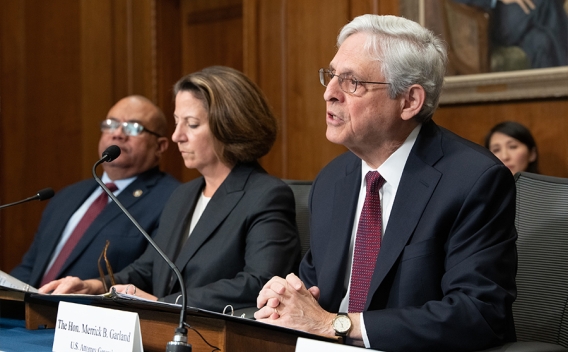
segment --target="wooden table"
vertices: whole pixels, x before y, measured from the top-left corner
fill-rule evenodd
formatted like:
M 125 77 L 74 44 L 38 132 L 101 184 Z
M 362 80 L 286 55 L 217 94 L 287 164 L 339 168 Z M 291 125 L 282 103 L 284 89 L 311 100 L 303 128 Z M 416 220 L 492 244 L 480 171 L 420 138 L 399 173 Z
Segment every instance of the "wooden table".
M 247 319 L 188 307 L 186 322 L 193 328 L 188 331 L 188 341 L 196 352 L 203 351 L 211 352 L 212 348 L 207 343 L 217 347 L 222 351 L 236 352 L 263 351 L 294 352 L 297 338 L 302 337 L 334 342 L 338 339 L 332 339 L 295 330 L 278 327 Z M 139 317 L 144 350 L 148 352 L 157 351 L 164 351 L 167 343 L 172 340 L 175 330 L 179 323 L 179 306 L 169 306 L 152 302 L 134 301 L 117 298 L 109 298 L 98 296 L 51 295 L 28 294 L 24 296 L 26 325 L 27 329 L 36 329 L 40 327 L 54 328 L 57 315 L 57 308 L 60 301 L 92 305 L 138 313 Z

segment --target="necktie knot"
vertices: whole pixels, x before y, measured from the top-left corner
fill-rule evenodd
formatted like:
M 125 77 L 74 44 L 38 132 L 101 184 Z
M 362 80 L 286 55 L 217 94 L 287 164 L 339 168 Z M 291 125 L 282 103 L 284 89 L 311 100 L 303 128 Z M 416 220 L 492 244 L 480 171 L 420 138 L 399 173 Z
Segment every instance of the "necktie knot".
M 367 184 L 367 193 L 371 192 L 372 193 L 378 193 L 378 192 L 385 182 L 385 179 L 376 171 L 369 171 L 365 176 Z
M 112 192 L 116 192 L 114 191 L 118 190 L 118 188 L 115 183 L 111 182 L 105 184 L 108 189 Z

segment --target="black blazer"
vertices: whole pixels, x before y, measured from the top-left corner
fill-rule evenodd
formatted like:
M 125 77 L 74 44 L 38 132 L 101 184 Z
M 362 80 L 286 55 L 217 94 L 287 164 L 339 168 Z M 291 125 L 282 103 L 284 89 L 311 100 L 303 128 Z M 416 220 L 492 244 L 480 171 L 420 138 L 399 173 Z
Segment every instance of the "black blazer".
M 516 295 L 515 278 L 516 271 L 515 188 L 513 177 L 508 169 L 486 149 L 463 139 L 429 121 L 423 125 L 406 163 L 381 246 L 363 315 L 368 337 L 372 348 L 389 351 L 443 351 L 480 350 L 516 339 L 511 308 Z M 319 302 L 324 309 L 337 312 L 347 289 L 344 285 L 349 245 L 361 181 L 361 160 L 348 151 L 334 160 L 322 170 L 314 182 L 310 199 L 311 223 L 311 248 L 300 265 L 300 275 L 307 287 L 318 286 L 321 291 Z
M 164 209 L 156 242 L 168 257 L 172 258 L 183 275 L 188 294 L 188 305 L 220 312 L 229 304 L 237 309 L 256 305 L 256 298 L 263 285 L 274 275 L 284 275 L 296 269 L 299 262 L 300 246 L 295 220 L 295 206 L 293 192 L 284 182 L 267 174 L 258 164 L 236 165 L 211 199 L 194 229 L 188 241 L 176 257 L 180 244 L 187 233 L 193 210 L 205 184 L 202 177 L 182 185 L 175 191 Z M 118 282 L 133 284 L 167 302 L 175 302 L 180 293 L 179 286 L 172 285 L 173 272 L 150 246 L 141 258 L 115 276 Z
M 148 242 L 115 203 L 110 202 L 94 221 L 80 240 L 61 270 L 58 278 L 69 276 L 76 276 L 83 279 L 99 278 L 97 262 L 108 238 L 111 243 L 106 254 L 114 271 L 119 271 L 142 255 Z M 38 230 L 30 247 L 22 261 L 10 274 L 33 286 L 38 286 L 62 233 L 70 218 L 98 186 L 94 179 L 88 179 L 61 189 L 49 202 L 43 214 Z M 156 234 L 162 209 L 173 191 L 180 183 L 169 175 L 161 172 L 156 167 L 141 174 L 125 189 L 116 197 L 151 236 Z

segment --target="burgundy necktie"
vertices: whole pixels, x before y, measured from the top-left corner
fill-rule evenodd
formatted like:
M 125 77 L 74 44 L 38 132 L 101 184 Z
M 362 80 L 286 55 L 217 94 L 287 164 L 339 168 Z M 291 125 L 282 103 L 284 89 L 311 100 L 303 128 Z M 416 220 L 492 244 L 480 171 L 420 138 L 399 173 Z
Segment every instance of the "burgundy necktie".
M 41 282 L 41 286 L 57 278 L 63 265 L 83 235 L 94 220 L 101 212 L 108 203 L 108 195 L 103 191 L 94 201 L 88 209 L 75 228 L 66 242 L 50 269 L 45 274 Z M 117 190 L 116 186 L 113 182 L 106 184 L 107 188 L 112 192 Z
M 382 218 L 379 191 L 385 181 L 377 171 L 369 171 L 366 176 L 366 195 L 358 226 L 355 244 L 350 287 L 348 312 L 362 312 L 364 309 L 371 280 L 374 271 L 377 258 L 381 246 L 382 228 Z

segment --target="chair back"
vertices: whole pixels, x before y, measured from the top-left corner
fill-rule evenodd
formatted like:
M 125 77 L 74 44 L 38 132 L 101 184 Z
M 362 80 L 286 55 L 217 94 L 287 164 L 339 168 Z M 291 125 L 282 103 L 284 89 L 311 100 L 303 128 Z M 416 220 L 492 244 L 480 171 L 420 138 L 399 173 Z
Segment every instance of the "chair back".
M 312 183 L 312 181 L 294 180 L 290 180 L 284 179 L 283 181 L 287 183 L 293 191 L 295 199 L 296 221 L 301 243 L 301 254 L 302 258 L 309 248 L 310 244 L 309 219 L 308 199 Z
M 522 172 L 515 175 L 517 193 L 515 222 L 518 233 L 517 247 L 518 253 L 518 270 L 516 279 L 518 294 L 513 306 L 513 313 L 518 341 L 537 341 L 561 345 L 568 348 L 568 316 L 567 312 L 568 294 L 568 179 Z

